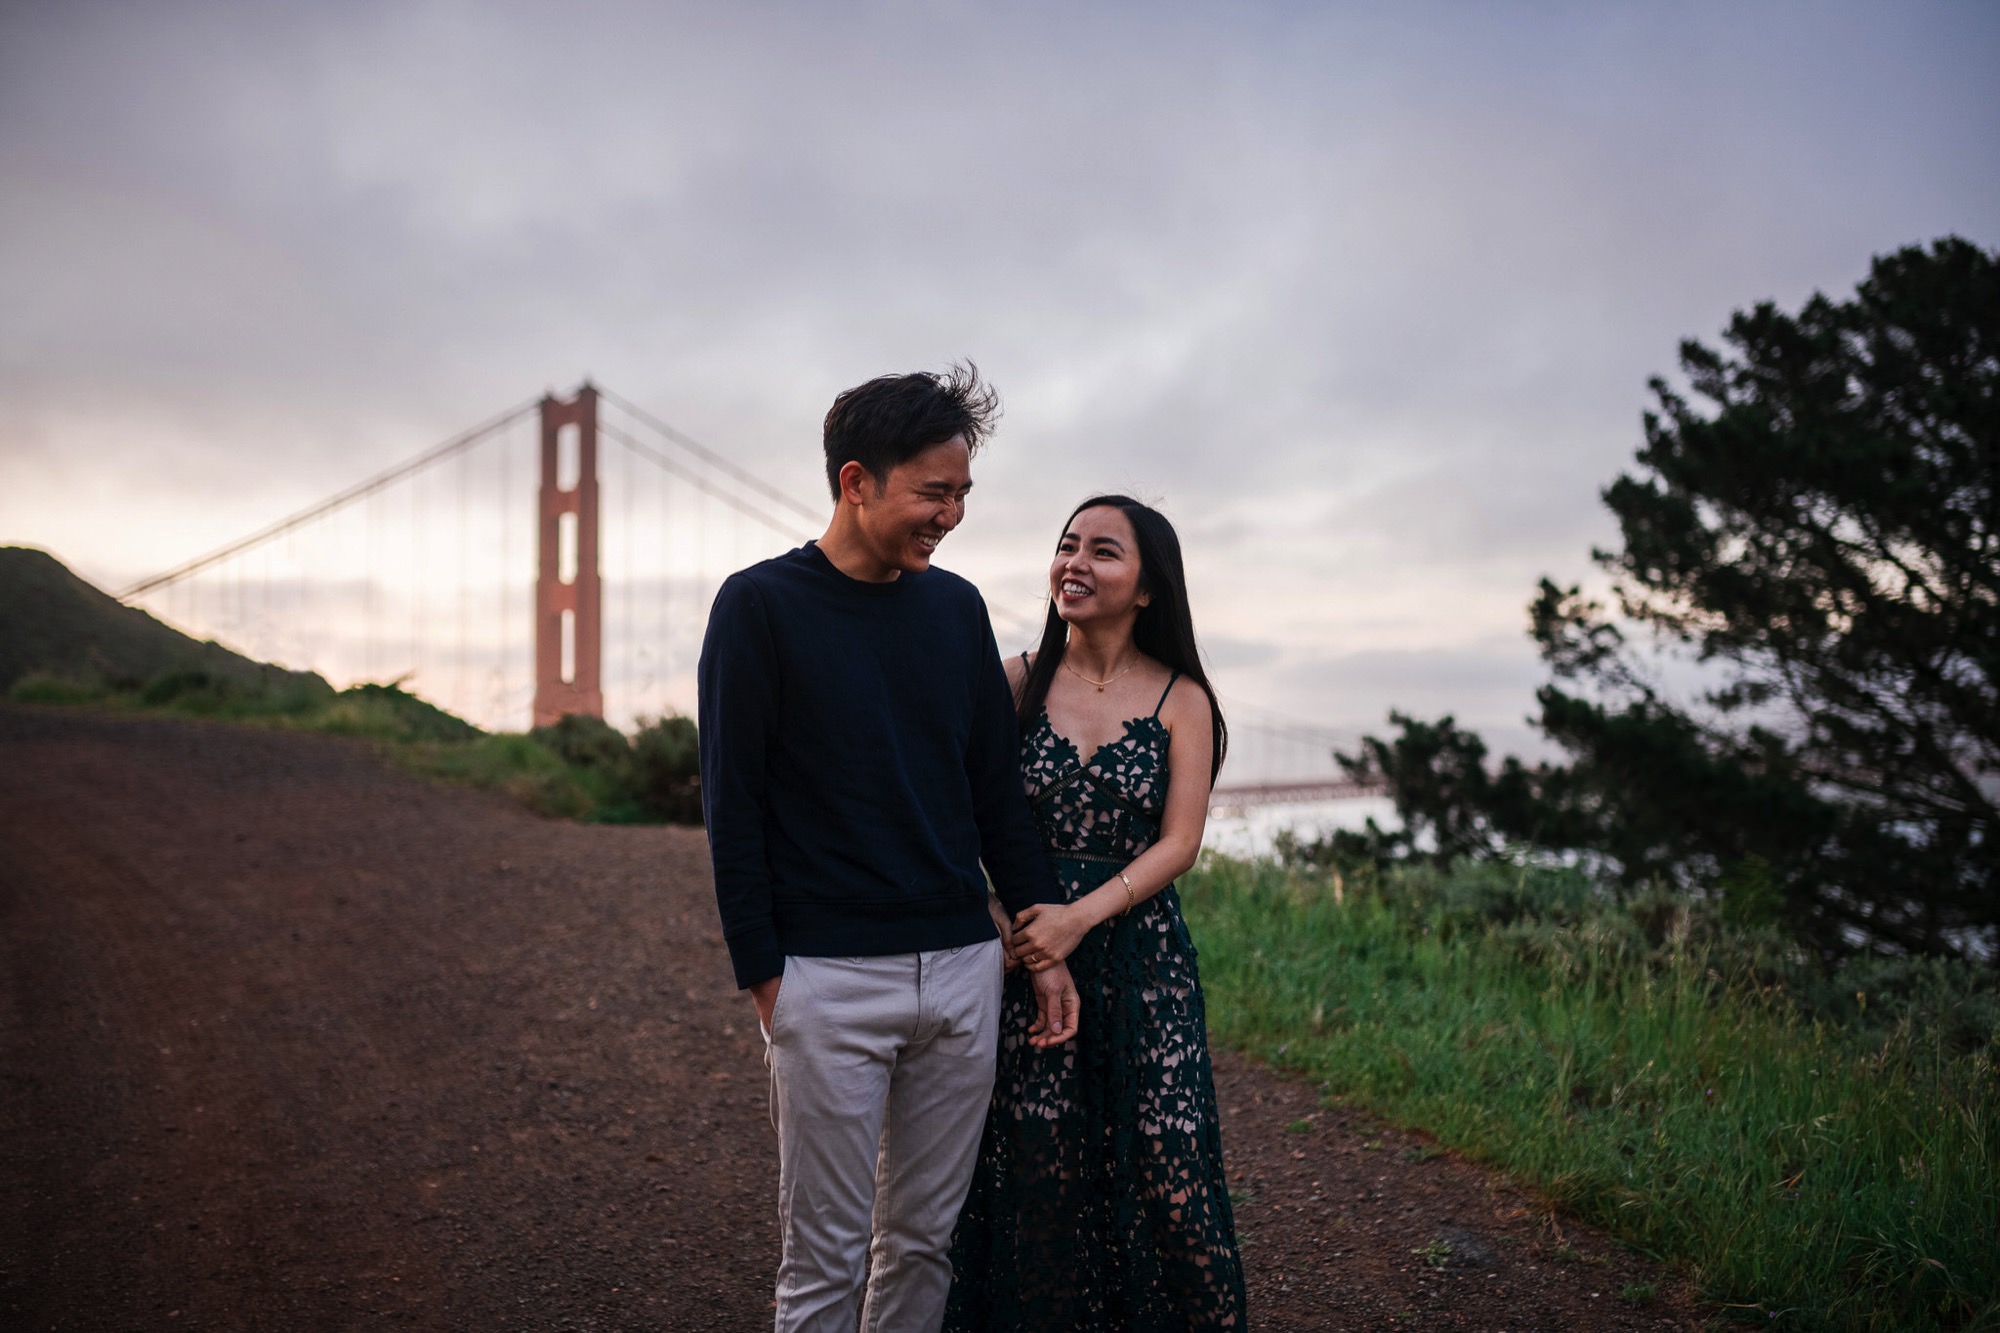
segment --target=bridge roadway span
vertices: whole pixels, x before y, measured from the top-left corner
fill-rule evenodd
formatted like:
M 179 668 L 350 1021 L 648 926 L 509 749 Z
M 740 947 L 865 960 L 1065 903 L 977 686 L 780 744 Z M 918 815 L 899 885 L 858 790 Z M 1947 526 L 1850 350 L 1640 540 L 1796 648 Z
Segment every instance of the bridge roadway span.
M 1387 796 L 1390 790 L 1385 784 L 1365 783 L 1344 779 L 1328 779 L 1221 785 L 1211 793 L 1210 805 L 1211 815 L 1227 816 L 1249 807 L 1282 804 L 1300 804 Z

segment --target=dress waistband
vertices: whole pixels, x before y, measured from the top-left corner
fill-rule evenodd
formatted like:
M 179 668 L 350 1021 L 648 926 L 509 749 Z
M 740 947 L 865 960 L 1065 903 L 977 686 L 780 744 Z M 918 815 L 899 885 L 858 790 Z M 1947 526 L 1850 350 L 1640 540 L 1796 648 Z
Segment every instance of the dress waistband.
M 1076 860 L 1117 865 L 1125 865 L 1135 858 L 1131 856 L 1116 856 L 1077 852 L 1051 851 L 1050 856 L 1059 859 Z

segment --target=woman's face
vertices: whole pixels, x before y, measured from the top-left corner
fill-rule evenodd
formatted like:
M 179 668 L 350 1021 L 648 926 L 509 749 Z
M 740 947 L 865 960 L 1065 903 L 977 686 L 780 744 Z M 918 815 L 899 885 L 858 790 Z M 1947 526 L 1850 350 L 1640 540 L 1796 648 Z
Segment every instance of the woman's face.
M 1141 589 L 1142 568 L 1133 526 L 1122 510 L 1112 506 L 1096 506 L 1076 513 L 1061 538 L 1048 577 L 1056 611 L 1065 622 L 1072 624 L 1132 617 L 1151 600 Z

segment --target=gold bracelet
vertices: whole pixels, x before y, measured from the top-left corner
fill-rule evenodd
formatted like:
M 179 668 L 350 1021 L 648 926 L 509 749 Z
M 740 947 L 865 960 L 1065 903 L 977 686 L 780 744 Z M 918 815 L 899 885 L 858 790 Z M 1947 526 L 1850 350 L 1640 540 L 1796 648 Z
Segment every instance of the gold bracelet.
M 1132 883 L 1124 871 L 1119 871 L 1118 877 L 1124 885 L 1127 895 L 1127 904 L 1122 915 L 1129 915 L 1135 903 L 1135 893 Z

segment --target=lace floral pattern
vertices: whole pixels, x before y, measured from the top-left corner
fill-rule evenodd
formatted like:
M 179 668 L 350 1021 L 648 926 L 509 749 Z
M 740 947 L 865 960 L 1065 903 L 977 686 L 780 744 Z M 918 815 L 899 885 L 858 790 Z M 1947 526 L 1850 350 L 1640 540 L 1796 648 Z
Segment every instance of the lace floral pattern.
M 997 1083 L 974 1180 L 954 1238 L 954 1284 L 945 1329 L 1093 1333 L 1245 1328 L 1243 1282 L 1223 1170 L 1218 1115 L 1193 946 L 1172 887 L 1088 933 L 1069 961 L 1083 1004 L 1077 1041 L 1043 1052 L 1025 1042 L 1034 1000 L 1022 972 L 1008 978 Z M 1157 716 L 1128 720 L 1123 735 L 1084 759 L 1043 715 L 1024 744 L 1023 777 L 1052 867 L 1070 901 L 1110 879 L 1158 837 L 1167 784 L 1167 731 Z

